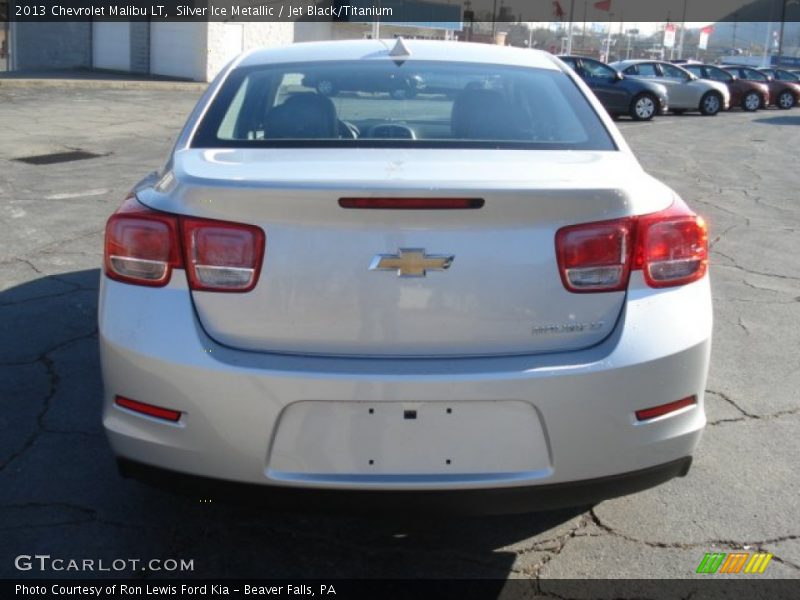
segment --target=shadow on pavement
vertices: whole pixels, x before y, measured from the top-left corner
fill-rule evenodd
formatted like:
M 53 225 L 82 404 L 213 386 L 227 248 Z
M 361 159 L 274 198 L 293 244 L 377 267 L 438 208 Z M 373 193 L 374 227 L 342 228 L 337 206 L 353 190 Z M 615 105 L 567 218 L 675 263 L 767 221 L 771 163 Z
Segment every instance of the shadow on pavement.
M 788 115 L 784 116 L 779 116 L 755 119 L 752 121 L 755 123 L 760 123 L 774 125 L 800 125 L 800 116 L 793 116 Z
M 250 504 L 243 506 L 174 495 L 120 477 L 100 426 L 101 390 L 96 328 L 98 269 L 42 277 L 0 292 L 0 390 L 5 410 L 0 413 L 0 554 L 11 558 L 23 554 L 48 554 L 54 557 L 103 559 L 109 563 L 117 558 L 173 558 L 194 560 L 192 572 L 135 574 L 142 577 L 423 578 L 472 577 L 506 579 L 513 568 L 532 573 L 587 522 L 580 509 L 526 515 L 459 518 L 446 515 L 392 514 L 369 518 L 360 514 L 332 515 L 274 511 Z M 130 576 L 129 572 L 105 574 L 74 572 L 41 573 L 15 571 L 13 559 L 0 562 L 0 578 Z

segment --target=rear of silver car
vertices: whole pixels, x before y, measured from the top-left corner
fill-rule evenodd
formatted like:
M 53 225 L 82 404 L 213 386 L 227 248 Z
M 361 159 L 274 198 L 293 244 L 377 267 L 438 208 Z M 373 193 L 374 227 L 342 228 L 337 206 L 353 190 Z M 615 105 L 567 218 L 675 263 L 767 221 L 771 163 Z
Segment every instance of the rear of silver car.
M 705 252 L 705 227 L 671 191 L 642 172 L 614 127 L 580 81 L 570 79 L 612 142 L 609 148 L 574 150 L 534 145 L 517 148 L 476 134 L 462 147 L 387 143 L 383 138 L 313 144 L 259 143 L 238 142 L 195 145 L 199 125 L 191 120 L 165 172 L 144 182 L 109 221 L 99 320 L 105 395 L 104 424 L 114 451 L 127 465 L 263 487 L 396 492 L 501 491 L 523 495 L 515 510 L 587 502 L 640 489 L 685 472 L 704 425 L 703 396 L 710 347 L 711 311 Z M 192 117 L 201 120 L 226 78 L 224 74 Z M 437 44 L 417 44 L 414 56 L 438 55 Z M 488 503 L 486 512 L 504 509 Z

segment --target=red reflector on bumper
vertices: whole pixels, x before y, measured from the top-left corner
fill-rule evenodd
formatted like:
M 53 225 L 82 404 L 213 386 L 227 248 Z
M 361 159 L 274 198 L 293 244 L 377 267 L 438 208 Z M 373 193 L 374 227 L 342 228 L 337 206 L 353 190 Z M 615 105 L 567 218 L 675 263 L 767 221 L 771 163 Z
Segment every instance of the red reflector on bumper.
M 406 210 L 437 210 L 460 209 L 481 209 L 484 205 L 484 200 L 479 198 L 339 198 L 339 207 L 351 209 L 383 209 Z
M 115 402 L 118 406 L 149 416 L 166 420 L 173 422 L 177 422 L 181 416 L 181 412 L 152 405 L 140 402 L 119 396 L 115 396 Z
M 695 404 L 697 401 L 695 396 L 691 396 L 680 400 L 666 404 L 650 408 L 641 410 L 634 412 L 638 421 L 650 420 Z

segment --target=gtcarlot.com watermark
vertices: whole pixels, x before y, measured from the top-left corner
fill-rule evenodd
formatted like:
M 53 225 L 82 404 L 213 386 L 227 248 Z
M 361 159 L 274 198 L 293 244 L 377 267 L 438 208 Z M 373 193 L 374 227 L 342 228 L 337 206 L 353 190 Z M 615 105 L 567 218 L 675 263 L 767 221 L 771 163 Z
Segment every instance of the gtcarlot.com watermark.
M 118 558 L 109 560 L 88 558 L 65 558 L 42 554 L 30 555 L 23 554 L 16 557 L 14 563 L 16 570 L 41 573 L 78 572 L 94 573 L 99 572 L 107 573 L 160 572 L 190 572 L 194 570 L 194 559 L 154 558 L 155 559 Z

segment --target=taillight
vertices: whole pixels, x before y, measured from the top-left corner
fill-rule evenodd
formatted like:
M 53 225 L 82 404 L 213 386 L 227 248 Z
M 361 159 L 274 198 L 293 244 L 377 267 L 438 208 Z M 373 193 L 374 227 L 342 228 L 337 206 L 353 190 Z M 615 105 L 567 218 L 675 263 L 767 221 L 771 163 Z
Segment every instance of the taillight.
M 260 228 L 248 225 L 191 218 L 181 218 L 183 241 L 186 254 L 186 270 L 192 290 L 204 291 L 245 292 L 254 288 L 257 283 L 264 253 L 265 239 L 264 233 Z
M 632 218 L 585 224 L 563 228 L 558 231 L 556 237 L 557 254 L 563 283 L 568 290 L 575 292 L 583 292 L 614 291 L 622 289 L 627 285 L 631 262 L 631 243 L 633 224 Z
M 703 219 L 697 215 L 661 216 L 657 214 L 643 216 L 639 221 L 635 267 L 643 270 L 646 283 L 655 288 L 681 285 L 695 281 L 705 274 L 707 267 L 708 253 L 707 228 Z
M 110 217 L 106 226 L 104 262 L 106 275 L 115 280 L 149 286 L 165 286 L 169 281 L 172 269 L 181 267 L 182 263 L 177 240 L 178 221 L 175 216 L 151 210 L 139 203 L 134 196 L 127 198 L 119 210 Z
M 265 233 L 258 227 L 236 223 L 178 216 L 149 209 L 130 196 L 109 219 L 106 228 L 105 253 L 105 272 L 110 278 L 128 283 L 150 286 L 164 286 L 169 282 L 172 270 L 185 267 L 190 288 L 199 291 L 245 292 L 253 289 L 257 283 L 264 255 Z
M 660 212 L 646 215 L 565 227 L 556 233 L 556 251 L 559 269 L 565 288 L 571 292 L 585 293 L 619 291 L 627 287 L 630 270 L 642 269 L 647 286 L 658 288 L 682 285 L 701 279 L 707 271 L 708 251 L 707 228 L 703 219 L 692 213 L 681 203 Z

